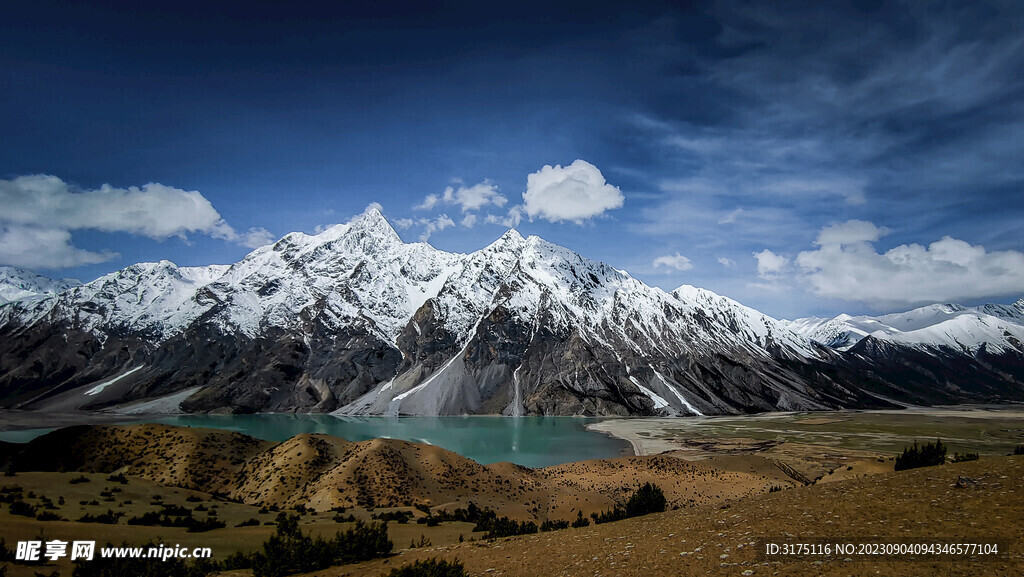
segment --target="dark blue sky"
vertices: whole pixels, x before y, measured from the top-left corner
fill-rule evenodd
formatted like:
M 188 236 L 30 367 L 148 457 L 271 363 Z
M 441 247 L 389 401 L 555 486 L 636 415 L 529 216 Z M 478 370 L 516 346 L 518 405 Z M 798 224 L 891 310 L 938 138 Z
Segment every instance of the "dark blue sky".
M 935 301 L 1006 301 L 1024 296 L 1024 201 L 1020 200 L 1024 178 L 1024 9 L 1016 2 L 891 3 L 885 2 L 635 4 L 570 3 L 499 6 L 476 2 L 277 4 L 78 2 L 22 2 L 6 8 L 0 23 L 0 201 L 0 251 L 0 262 L 86 280 L 140 260 L 170 259 L 183 266 L 234 261 L 267 239 L 348 219 L 376 201 L 406 240 L 425 238 L 443 250 L 471 251 L 486 245 L 511 225 L 631 272 L 646 282 L 670 289 L 684 282 L 715 290 L 776 316 L 896 310 Z

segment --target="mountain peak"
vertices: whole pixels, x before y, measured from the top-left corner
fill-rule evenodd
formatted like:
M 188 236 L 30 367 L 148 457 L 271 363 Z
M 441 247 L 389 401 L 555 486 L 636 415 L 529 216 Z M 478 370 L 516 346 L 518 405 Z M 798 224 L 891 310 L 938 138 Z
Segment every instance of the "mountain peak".
M 350 230 L 357 231 L 375 232 L 399 241 L 401 243 L 401 238 L 384 216 L 376 206 L 370 206 L 361 214 L 352 219 L 348 224 Z
M 514 228 L 511 228 L 503 234 L 500 238 L 501 240 L 516 241 L 516 242 L 525 240 L 523 236 Z M 1023 298 L 1021 302 L 1024 302 Z

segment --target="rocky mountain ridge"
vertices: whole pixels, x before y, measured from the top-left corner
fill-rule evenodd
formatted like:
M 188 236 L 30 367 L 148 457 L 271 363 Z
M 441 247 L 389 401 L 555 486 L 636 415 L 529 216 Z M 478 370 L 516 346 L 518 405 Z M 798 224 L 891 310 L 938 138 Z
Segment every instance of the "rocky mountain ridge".
M 9 407 L 49 410 L 93 409 L 165 412 L 335 412 L 340 414 L 433 415 L 464 414 L 689 415 L 943 403 L 1024 400 L 1024 305 L 993 305 L 950 313 L 920 309 L 899 317 L 777 320 L 712 292 L 685 285 L 669 293 L 636 280 L 627 273 L 532 236 L 525 238 L 512 229 L 489 246 L 469 254 L 446 253 L 424 243 L 405 243 L 377 210 L 312 236 L 295 232 L 231 265 L 180 268 L 167 261 L 137 264 L 87 283 L 51 293 L 43 292 L 0 306 L 0 403 Z

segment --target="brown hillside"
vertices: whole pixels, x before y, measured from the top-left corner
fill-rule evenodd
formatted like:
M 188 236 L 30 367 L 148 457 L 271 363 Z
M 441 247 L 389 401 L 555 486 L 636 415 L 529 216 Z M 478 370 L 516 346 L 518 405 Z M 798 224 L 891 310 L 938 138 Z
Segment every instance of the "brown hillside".
M 633 490 L 647 481 L 662 486 L 671 507 L 691 507 L 762 492 L 785 482 L 785 476 L 718 470 L 713 467 L 666 456 L 630 457 L 582 462 L 536 470 L 507 463 L 485 466 L 438 447 L 389 439 L 354 442 L 319 434 L 303 434 L 277 444 L 226 431 L 142 424 L 123 426 L 82 426 L 56 431 L 31 442 L 13 459 L 16 470 L 119 472 L 164 484 L 217 493 L 250 504 L 292 507 L 300 504 L 322 512 L 339 506 L 366 508 L 423 505 L 452 508 L 473 503 L 521 520 L 574 519 L 580 510 L 586 515 L 624 503 Z
M 229 431 L 150 424 L 138 425 L 89 425 L 68 427 L 51 432 L 28 443 L 11 458 L 14 469 L 20 471 L 76 471 L 109 473 L 119 472 L 152 480 L 163 485 L 189 488 L 212 493 L 228 493 L 233 489 L 231 482 L 233 474 L 249 459 L 271 447 L 272 443 Z
M 991 457 L 977 461 L 880 474 L 754 496 L 725 505 L 707 505 L 594 526 L 491 541 L 402 551 L 398 558 L 332 568 L 314 574 L 318 577 L 377 577 L 395 567 L 432 557 L 461 560 L 470 575 L 535 577 L 539 575 L 652 577 L 701 575 L 744 576 L 923 576 L 1024 575 L 1024 555 L 1019 544 L 1024 524 L 1024 457 Z M 837 543 L 967 543 L 998 544 L 998 554 L 985 557 L 949 556 L 912 558 L 888 555 L 820 555 L 790 556 L 765 554 L 764 544 Z

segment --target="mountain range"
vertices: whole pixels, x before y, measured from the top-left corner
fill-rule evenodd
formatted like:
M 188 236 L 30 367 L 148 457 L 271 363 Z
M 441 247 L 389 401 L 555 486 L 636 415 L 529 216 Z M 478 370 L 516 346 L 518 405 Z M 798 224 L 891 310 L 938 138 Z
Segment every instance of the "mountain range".
M 134 413 L 179 412 L 333 412 L 339 414 L 426 415 L 481 414 L 528 415 L 692 415 L 1024 400 L 1024 298 L 1011 305 L 960 306 L 943 303 L 893 315 L 778 320 L 713 292 L 685 285 L 670 292 L 643 284 L 629 274 L 533 236 L 525 238 L 512 229 L 488 246 L 468 254 L 447 253 L 424 243 L 405 243 L 376 209 L 313 236 L 294 232 L 230 265 L 179 267 L 168 261 L 136 264 L 86 283 L 52 281 L 26 271 L 0 268 L 0 406 L 48 411 L 107 410 Z

